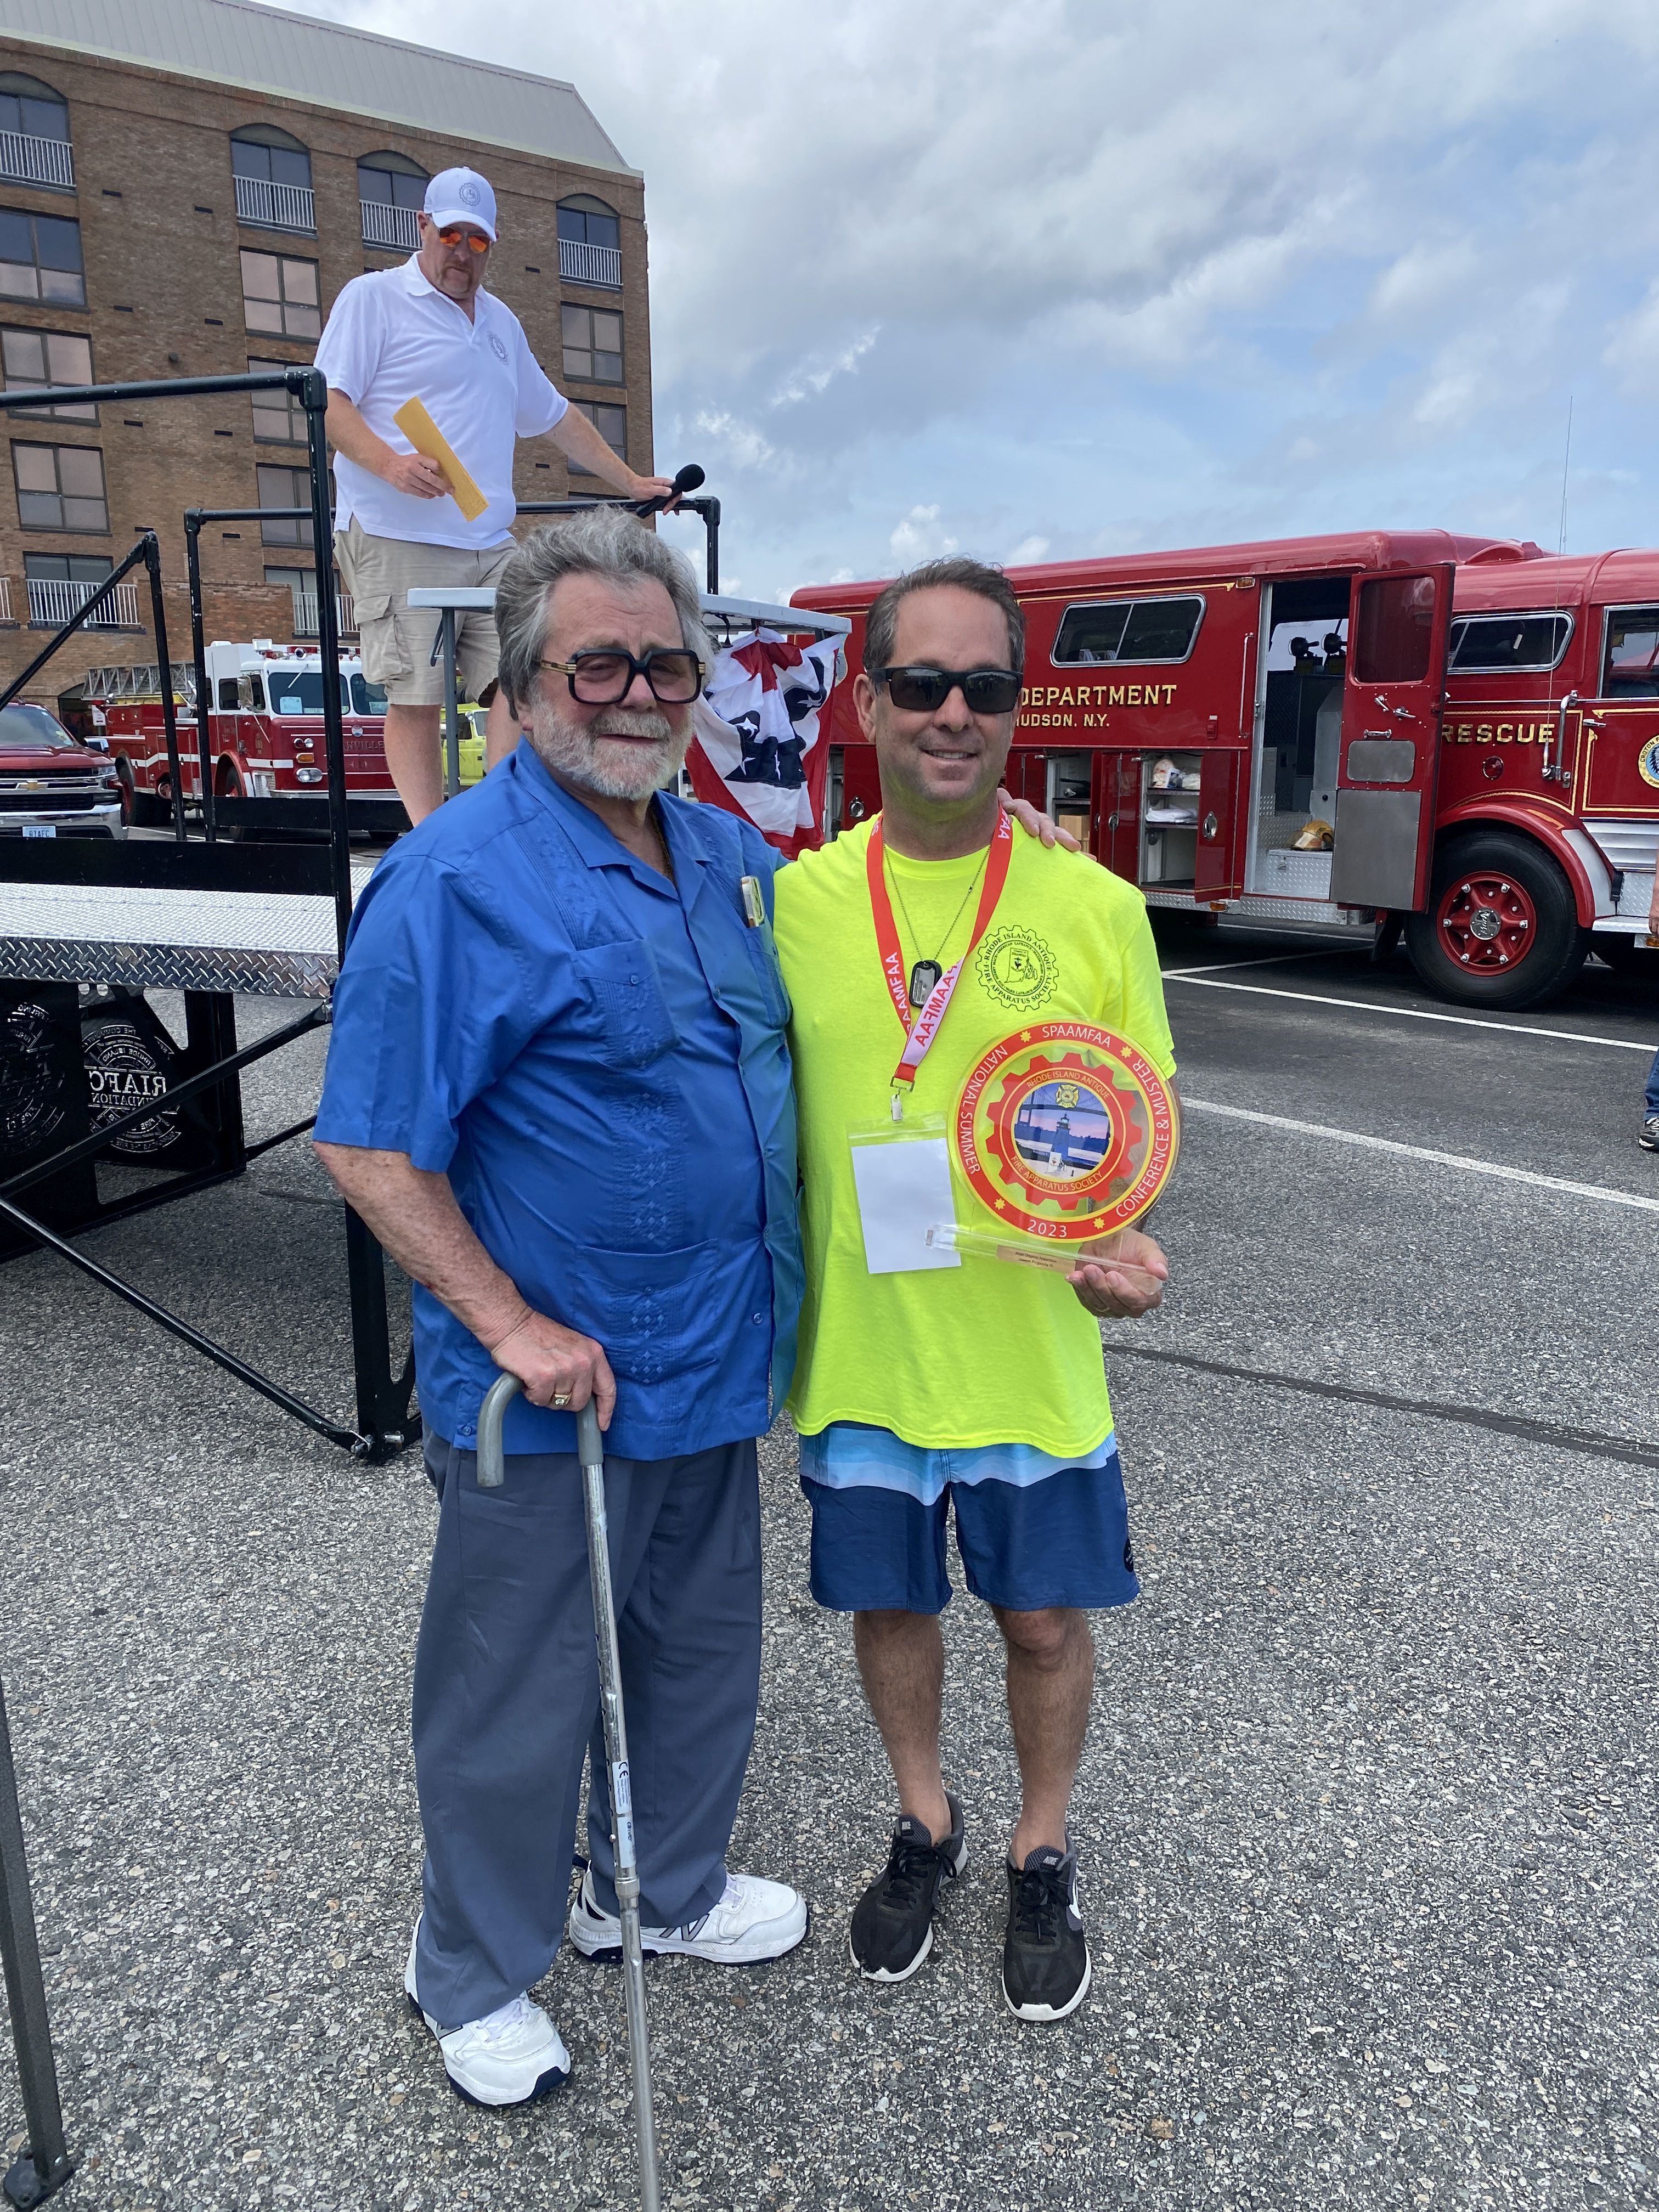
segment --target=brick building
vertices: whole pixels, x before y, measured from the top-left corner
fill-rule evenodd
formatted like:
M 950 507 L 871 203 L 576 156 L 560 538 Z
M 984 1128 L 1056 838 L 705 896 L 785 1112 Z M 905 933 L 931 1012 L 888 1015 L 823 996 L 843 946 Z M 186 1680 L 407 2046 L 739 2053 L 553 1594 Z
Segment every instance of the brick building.
M 572 87 L 239 0 L 0 0 L 0 372 L 8 388 L 246 372 L 251 365 L 308 363 L 332 299 L 349 278 L 408 255 L 427 176 L 464 161 L 483 169 L 497 192 L 501 231 L 487 282 L 521 319 L 537 358 L 636 470 L 651 468 L 650 360 L 643 185 Z M 183 509 L 303 504 L 304 416 L 279 393 L 7 414 L 0 422 L 0 671 L 9 680 L 149 526 L 161 534 L 170 647 L 176 660 L 189 653 Z M 202 535 L 208 637 L 303 636 L 316 625 L 304 524 L 210 525 Z M 93 664 L 155 658 L 141 571 L 102 627 L 77 635 L 28 688 L 50 700 Z M 546 439 L 519 446 L 520 499 L 563 497 L 573 487 L 558 450 Z

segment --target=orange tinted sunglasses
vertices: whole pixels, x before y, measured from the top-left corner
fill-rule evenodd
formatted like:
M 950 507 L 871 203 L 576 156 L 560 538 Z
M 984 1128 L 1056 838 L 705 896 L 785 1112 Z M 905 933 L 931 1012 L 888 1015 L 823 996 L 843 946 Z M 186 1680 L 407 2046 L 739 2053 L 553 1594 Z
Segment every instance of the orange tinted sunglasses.
M 465 242 L 475 254 L 482 255 L 489 251 L 491 241 L 485 236 L 473 231 L 463 231 L 458 225 L 440 229 L 437 234 L 441 242 L 451 246 Z

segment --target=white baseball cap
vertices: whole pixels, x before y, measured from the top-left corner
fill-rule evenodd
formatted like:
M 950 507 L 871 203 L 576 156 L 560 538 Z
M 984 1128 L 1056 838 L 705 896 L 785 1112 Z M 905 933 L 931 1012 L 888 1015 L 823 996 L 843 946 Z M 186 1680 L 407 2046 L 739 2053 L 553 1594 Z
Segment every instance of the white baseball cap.
M 432 178 L 427 187 L 424 200 L 424 211 L 438 228 L 457 222 L 465 222 L 484 232 L 493 243 L 496 239 L 496 206 L 493 190 L 487 179 L 471 168 L 462 167 L 447 170 Z

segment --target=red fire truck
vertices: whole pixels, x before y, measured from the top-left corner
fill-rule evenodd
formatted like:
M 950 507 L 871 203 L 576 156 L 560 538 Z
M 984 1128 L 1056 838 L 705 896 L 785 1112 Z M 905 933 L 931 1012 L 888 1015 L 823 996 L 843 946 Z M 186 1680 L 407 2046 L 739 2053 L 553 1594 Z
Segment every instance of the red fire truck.
M 214 792 L 222 799 L 322 797 L 326 781 L 322 710 L 323 678 L 318 650 L 255 639 L 252 643 L 216 642 L 206 648 Z M 171 791 L 158 668 L 150 665 L 90 669 L 75 695 L 63 702 L 102 737 L 120 778 L 125 819 L 166 819 Z M 396 791 L 383 754 L 385 692 L 364 678 L 360 659 L 343 656 L 339 663 L 348 790 L 354 798 L 396 802 Z M 184 672 L 174 697 L 185 797 L 199 799 L 201 782 L 192 672 Z
M 1151 905 L 1397 934 L 1425 982 L 1450 999 L 1493 1007 L 1532 1006 L 1565 988 L 1592 948 L 1616 965 L 1659 969 L 1646 927 L 1659 843 L 1659 550 L 1555 559 L 1534 544 L 1425 532 L 1356 534 L 1132 556 L 1010 570 L 1027 622 L 1026 671 L 1007 782 L 1072 827 L 1104 864 L 1144 887 Z M 845 684 L 831 695 L 830 827 L 848 827 L 879 806 L 878 781 Z M 793 603 L 853 617 L 848 664 L 860 665 L 864 617 L 878 583 L 804 589 Z

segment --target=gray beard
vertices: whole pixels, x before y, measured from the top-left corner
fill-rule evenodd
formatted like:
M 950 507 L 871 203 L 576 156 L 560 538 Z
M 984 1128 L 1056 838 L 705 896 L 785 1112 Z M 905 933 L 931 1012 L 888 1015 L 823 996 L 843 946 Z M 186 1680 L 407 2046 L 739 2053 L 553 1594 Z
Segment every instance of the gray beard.
M 665 714 L 612 707 L 586 725 L 568 723 L 538 698 L 533 704 L 528 734 L 532 745 L 546 766 L 567 782 L 603 798 L 631 800 L 645 798 L 672 782 L 683 764 L 690 738 L 690 716 L 684 733 L 678 736 Z M 629 739 L 633 742 L 606 744 L 606 737 Z M 656 740 L 649 748 L 637 742 L 644 738 Z

